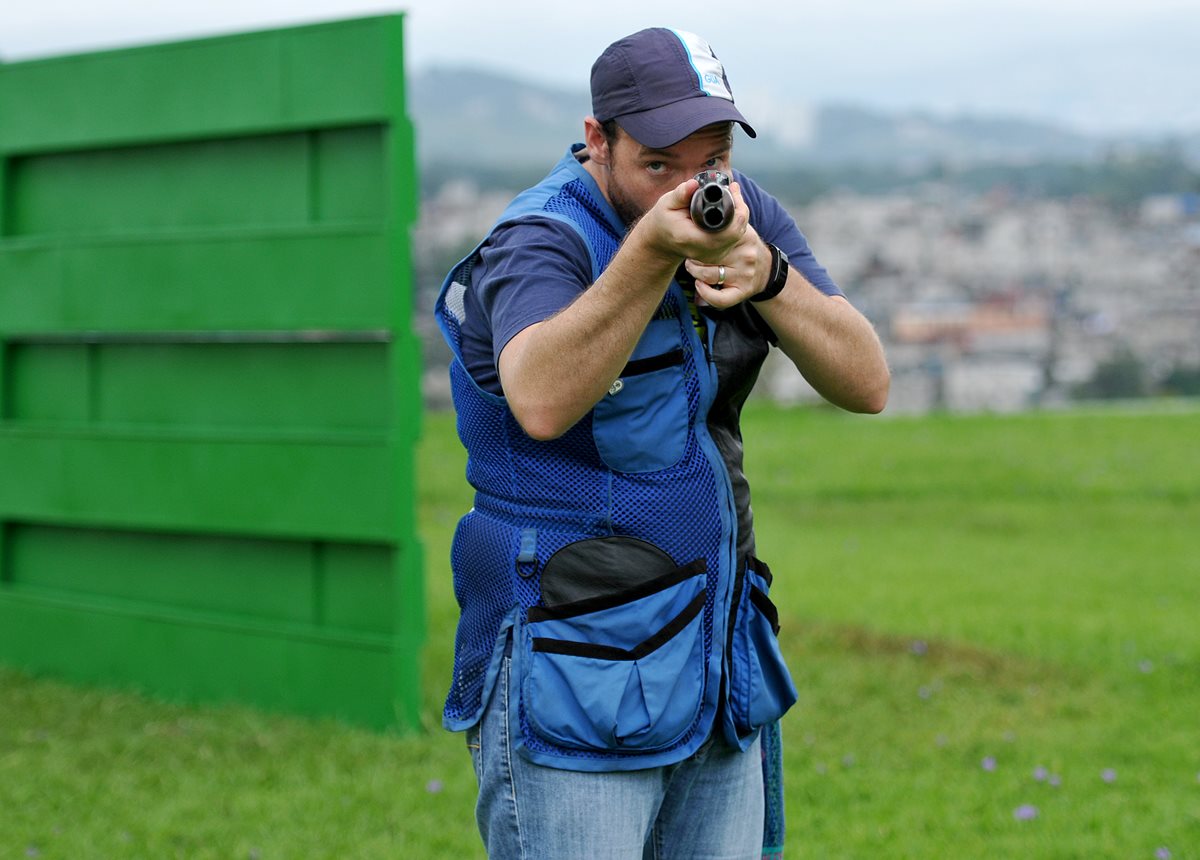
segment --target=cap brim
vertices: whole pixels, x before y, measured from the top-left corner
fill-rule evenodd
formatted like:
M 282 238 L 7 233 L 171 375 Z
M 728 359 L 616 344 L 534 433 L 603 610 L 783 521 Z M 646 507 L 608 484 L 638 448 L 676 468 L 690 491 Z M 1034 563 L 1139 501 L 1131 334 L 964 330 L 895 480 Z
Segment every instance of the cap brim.
M 727 121 L 739 123 L 751 139 L 757 134 L 730 100 L 712 95 L 682 100 L 650 110 L 618 116 L 614 118 L 625 131 L 643 146 L 657 149 L 672 146 L 702 128 L 715 123 Z

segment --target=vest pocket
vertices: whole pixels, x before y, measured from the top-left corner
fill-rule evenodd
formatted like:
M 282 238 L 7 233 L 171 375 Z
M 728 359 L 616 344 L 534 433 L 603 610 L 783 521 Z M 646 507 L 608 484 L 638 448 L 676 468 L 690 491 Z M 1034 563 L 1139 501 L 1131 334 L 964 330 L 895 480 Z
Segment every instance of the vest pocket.
M 595 405 L 593 413 L 593 437 L 603 462 L 615 471 L 638 473 L 662 470 L 677 464 L 685 454 L 689 423 L 688 401 L 682 368 L 685 359 L 674 320 L 657 320 L 651 322 L 631 361 L 626 366 L 607 394 Z M 641 352 L 648 349 L 651 353 L 642 357 Z
M 776 721 L 798 700 L 798 694 L 781 652 L 777 637 L 779 629 L 778 612 L 768 595 L 772 575 L 764 563 L 752 559 L 746 569 L 733 629 L 729 656 L 728 693 L 728 716 L 732 723 L 732 740 L 740 746 L 748 746 L 757 730 L 763 726 Z
M 701 709 L 704 665 L 702 625 L 706 580 L 703 563 L 694 563 L 625 591 L 556 606 L 530 608 L 523 632 L 522 706 L 533 731 L 557 745 L 578 749 L 650 751 L 671 746 L 692 727 Z

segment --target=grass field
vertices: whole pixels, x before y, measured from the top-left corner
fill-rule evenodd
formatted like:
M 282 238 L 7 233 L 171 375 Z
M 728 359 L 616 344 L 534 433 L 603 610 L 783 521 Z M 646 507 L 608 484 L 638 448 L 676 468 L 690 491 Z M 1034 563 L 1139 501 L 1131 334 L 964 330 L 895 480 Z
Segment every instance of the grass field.
M 784 645 L 803 699 L 784 721 L 790 858 L 1200 858 L 1200 410 L 1185 406 L 1144 412 L 1098 411 L 999 417 L 866 418 L 755 405 L 745 418 L 761 555 L 774 569 Z M 78 689 L 0 669 L 0 858 L 429 858 L 482 856 L 472 819 L 473 779 L 461 737 L 438 729 L 456 612 L 445 562 L 454 522 L 470 502 L 461 477 L 464 459 L 448 416 L 429 416 L 421 451 L 421 525 L 428 563 L 429 632 L 423 693 L 428 732 L 400 738 L 237 708 L 199 708 L 155 702 L 129 693 Z

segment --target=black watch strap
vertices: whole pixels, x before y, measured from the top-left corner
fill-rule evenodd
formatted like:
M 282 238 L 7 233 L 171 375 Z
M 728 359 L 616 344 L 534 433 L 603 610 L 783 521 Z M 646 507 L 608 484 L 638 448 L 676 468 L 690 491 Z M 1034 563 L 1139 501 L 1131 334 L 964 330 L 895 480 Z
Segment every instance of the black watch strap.
M 771 254 L 771 271 L 766 285 L 761 292 L 751 297 L 751 301 L 762 302 L 775 298 L 785 287 L 789 271 L 789 262 L 786 254 L 773 244 L 765 243 Z

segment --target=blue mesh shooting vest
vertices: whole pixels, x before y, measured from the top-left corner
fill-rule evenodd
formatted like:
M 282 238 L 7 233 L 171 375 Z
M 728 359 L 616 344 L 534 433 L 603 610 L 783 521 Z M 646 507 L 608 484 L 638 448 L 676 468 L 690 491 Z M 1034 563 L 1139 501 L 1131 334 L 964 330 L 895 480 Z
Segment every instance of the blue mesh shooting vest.
M 526 435 L 502 398 L 479 387 L 463 366 L 459 345 L 465 305 L 478 248 L 450 271 L 434 310 L 455 357 L 449 369 L 460 436 L 468 452 L 467 478 L 475 490 L 474 506 L 459 522 L 450 554 L 460 612 L 453 677 L 443 716 L 446 727 L 462 731 L 477 722 L 506 651 L 512 655 L 512 719 L 520 752 L 540 764 L 579 770 L 622 770 L 672 763 L 691 755 L 717 727 L 731 743 L 744 748 L 795 701 L 795 690 L 778 651 L 776 613 L 767 596 L 772 575 L 753 555 L 736 417 L 768 347 L 724 348 L 750 366 L 745 383 L 718 401 L 718 364 L 709 357 L 717 347 L 749 326 L 709 324 L 707 344 L 701 342 L 678 284 L 672 284 L 620 377 L 593 410 L 557 440 L 539 442 Z M 620 223 L 587 172 L 570 151 L 540 184 L 516 197 L 497 225 L 532 216 L 556 218 L 577 231 L 589 250 L 594 281 L 607 266 L 621 241 Z M 733 416 L 710 429 L 713 410 Z

